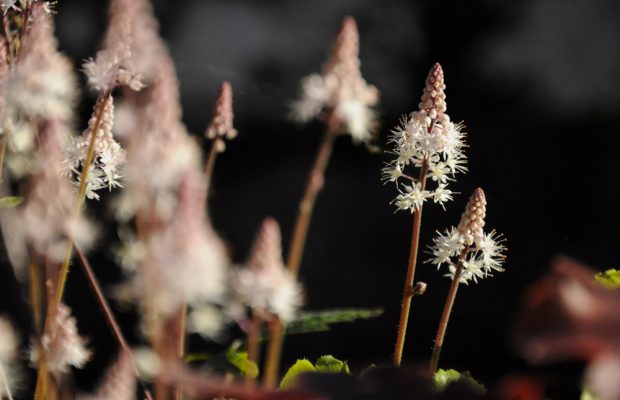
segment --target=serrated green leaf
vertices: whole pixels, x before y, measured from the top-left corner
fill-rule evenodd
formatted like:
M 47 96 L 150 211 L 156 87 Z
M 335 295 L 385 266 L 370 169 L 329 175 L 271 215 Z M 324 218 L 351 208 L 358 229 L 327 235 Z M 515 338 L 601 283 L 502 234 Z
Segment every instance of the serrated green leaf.
M 316 372 L 316 368 L 314 366 L 309 360 L 305 359 L 298 359 L 294 365 L 290 367 L 282 379 L 280 383 L 280 389 L 288 389 L 293 387 L 296 379 L 299 374 L 307 372 Z
M 0 208 L 10 208 L 15 207 L 17 206 L 23 202 L 23 197 L 19 196 L 6 196 L 0 198 Z
M 252 378 L 257 378 L 259 371 L 258 367 L 256 363 L 250 360 L 247 352 L 238 351 L 239 345 L 240 344 L 234 343 L 228 350 L 226 354 L 227 360 L 239 370 L 244 376 Z
M 608 288 L 616 289 L 620 288 L 620 270 L 613 269 L 609 269 L 604 272 L 597 273 L 594 278 L 604 286 Z
M 366 319 L 378 317 L 383 314 L 383 309 L 379 308 L 371 309 L 337 309 L 321 311 L 301 313 L 297 319 L 287 324 L 286 331 L 287 334 L 298 334 L 303 333 L 328 331 L 332 324 L 352 322 L 359 319 Z
M 459 371 L 452 369 L 445 370 L 440 368 L 433 376 L 433 382 L 437 390 L 441 392 L 445 390 L 451 383 L 458 382 L 462 382 L 468 384 L 475 391 L 481 394 L 486 394 L 486 390 L 484 386 L 478 382 L 467 373 L 460 373 Z
M 350 371 L 347 362 L 339 360 L 334 357 L 330 355 L 324 355 L 319 358 L 314 365 L 317 371 L 317 372 L 328 373 L 343 373 L 350 374 Z

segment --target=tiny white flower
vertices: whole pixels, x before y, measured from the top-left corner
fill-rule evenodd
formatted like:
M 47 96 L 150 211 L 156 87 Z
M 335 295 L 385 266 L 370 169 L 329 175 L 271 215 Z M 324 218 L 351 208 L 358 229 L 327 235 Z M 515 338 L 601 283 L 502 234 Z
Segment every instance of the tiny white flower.
M 440 184 L 435 190 L 433 193 L 433 201 L 442 205 L 443 208 L 445 202 L 450 201 L 454 198 L 452 196 L 453 192 L 451 190 L 447 189 L 445 184 Z
M 396 182 L 399 178 L 403 176 L 402 168 L 400 164 L 396 163 L 392 164 L 385 165 L 387 166 L 382 169 L 382 179 L 385 183 L 390 182 Z
M 404 210 L 408 210 L 413 213 L 420 209 L 422 205 L 431 194 L 428 190 L 421 190 L 420 183 L 415 183 L 413 186 L 403 185 L 405 191 L 398 195 L 395 201 L 395 203 L 399 209 Z

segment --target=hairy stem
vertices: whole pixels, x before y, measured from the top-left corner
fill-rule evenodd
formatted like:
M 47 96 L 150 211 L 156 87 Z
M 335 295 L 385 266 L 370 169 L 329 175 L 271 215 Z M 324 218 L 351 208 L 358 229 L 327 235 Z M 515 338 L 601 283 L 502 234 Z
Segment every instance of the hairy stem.
M 8 137 L 9 133 L 5 131 L 4 133 L 0 135 L 0 183 L 4 182 L 3 181 L 3 174 L 4 170 L 3 169 L 7 143 L 8 141 Z
M 405 281 L 401 306 L 401 311 L 394 352 L 393 357 L 393 364 L 398 367 L 401 364 L 409 318 L 413 293 L 413 287 L 415 276 L 419 246 L 419 239 L 422 216 L 422 204 L 414 214 L 410 252 L 407 273 Z M 419 177 L 420 189 L 424 191 L 429 167 L 428 161 L 424 161 Z
M 328 114 L 326 130 L 309 176 L 304 195 L 300 203 L 287 259 L 287 268 L 297 277 L 300 266 L 309 226 L 317 196 L 323 186 L 326 169 L 329 163 L 337 134 L 337 130 L 340 122 L 331 110 Z M 269 388 L 273 388 L 276 384 L 283 344 L 284 330 L 281 323 L 274 323 L 267 350 L 267 358 L 265 363 L 263 384 Z
M 466 246 L 461 252 L 459 256 L 459 260 L 448 294 L 444 307 L 434 343 L 432 355 L 429 368 L 431 373 L 434 374 L 437 369 L 440 355 L 449 319 L 451 313 L 464 267 L 463 260 L 469 250 L 469 246 Z

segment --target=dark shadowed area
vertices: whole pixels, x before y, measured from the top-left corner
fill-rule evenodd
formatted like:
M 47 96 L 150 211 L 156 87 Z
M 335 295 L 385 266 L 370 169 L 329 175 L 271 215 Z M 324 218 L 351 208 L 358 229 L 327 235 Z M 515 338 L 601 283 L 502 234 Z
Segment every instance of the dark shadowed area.
M 463 121 L 467 127 L 469 171 L 451 186 L 460 193 L 445 209 L 431 203 L 424 208 L 421 246 L 429 246 L 434 231 L 456 225 L 471 191 L 482 186 L 487 196 L 487 226 L 505 234 L 508 248 L 506 272 L 460 289 L 451 319 L 440 366 L 470 371 L 477 379 L 489 384 L 507 373 L 531 372 L 547 378 L 558 399 L 578 386 L 579 364 L 532 367 L 521 358 L 511 340 L 514 319 L 527 286 L 545 273 L 551 258 L 561 252 L 599 270 L 618 266 L 620 202 L 618 154 L 614 144 L 620 122 L 620 2 L 603 0 L 451 1 L 364 0 L 268 1 L 238 0 L 204 1 L 155 0 L 155 10 L 177 66 L 186 125 L 199 136 L 211 118 L 218 85 L 228 79 L 234 90 L 235 125 L 240 134 L 217 160 L 210 204 L 214 226 L 226 241 L 235 260 L 242 263 L 262 218 L 273 215 L 281 224 L 286 249 L 297 207 L 324 126 L 319 121 L 301 127 L 287 120 L 288 104 L 298 95 L 299 79 L 321 68 L 344 15 L 357 19 L 361 40 L 362 71 L 368 82 L 377 86 L 382 93 L 380 134 L 376 144 L 384 149 L 389 130 L 396 126 L 401 115 L 416 110 L 426 75 L 433 62 L 441 62 L 445 73 L 448 113 L 454 121 Z M 306 309 L 317 310 L 341 307 L 384 307 L 383 317 L 339 326 L 331 332 L 287 337 L 283 365 L 290 365 L 295 359 L 330 354 L 349 361 L 356 373 L 371 363 L 389 364 L 396 331 L 413 218 L 389 203 L 397 195 L 393 186 L 380 183 L 380 169 L 390 157 L 352 144 L 348 136 L 338 139 L 324 187 L 318 199 L 301 268 L 301 279 L 306 289 Z M 450 281 L 429 264 L 419 263 L 417 279 L 429 283 L 426 295 L 414 299 L 404 358 L 407 363 L 427 361 Z M 57 31 L 62 49 L 77 62 L 94 55 L 105 23 L 105 1 L 63 0 L 57 5 Z M 70 277 L 67 302 L 74 307 L 81 328 L 99 352 L 92 367 L 80 373 L 91 377 L 109 360 L 115 346 L 78 269 Z M 122 278 L 108 245 L 117 243 L 114 232 L 108 232 L 90 259 L 107 288 Z M 82 127 L 94 100 L 94 94 L 84 90 Z M 2 312 L 13 302 L 3 279 L 0 283 Z M 126 327 L 134 326 L 135 313 L 119 311 L 119 318 Z M 106 206 L 88 204 L 93 214 L 105 215 Z M 128 331 L 131 342 L 139 341 L 139 332 Z M 197 349 L 214 345 L 194 340 Z

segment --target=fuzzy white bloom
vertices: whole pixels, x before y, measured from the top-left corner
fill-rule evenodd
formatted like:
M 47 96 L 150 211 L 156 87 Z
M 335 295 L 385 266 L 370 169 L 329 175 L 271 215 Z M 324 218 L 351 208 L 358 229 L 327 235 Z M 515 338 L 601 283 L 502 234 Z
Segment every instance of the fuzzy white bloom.
M 493 272 L 504 272 L 502 265 L 505 259 L 504 253 L 506 249 L 503 244 L 504 240 L 502 236 L 494 231 L 483 233 L 484 219 L 486 211 L 486 202 L 482 189 L 476 189 L 467 205 L 458 227 L 451 227 L 443 232 L 437 232 L 437 236 L 433 240 L 433 245 L 429 247 L 432 258 L 426 261 L 436 265 L 438 269 L 444 264 L 448 264 L 448 272 L 445 276 L 454 279 L 458 266 L 462 267 L 460 282 L 466 284 L 472 280 L 476 283 L 480 279 L 492 276 Z
M 379 100 L 379 91 L 373 86 L 368 84 L 361 75 L 359 55 L 359 35 L 355 21 L 352 17 L 348 17 L 343 20 L 342 28 L 333 47 L 330 58 L 325 66 L 322 74 L 313 74 L 301 80 L 301 98 L 293 103 L 291 113 L 292 118 L 300 122 L 306 122 L 321 115 L 322 111 L 328 111 L 337 122 L 340 133 L 351 135 L 354 141 L 365 142 L 370 140 L 377 126 L 377 116 L 374 108 Z
M 7 396 L 11 396 L 17 377 L 17 367 L 16 363 L 18 344 L 18 340 L 12 326 L 9 321 L 4 318 L 0 317 L 0 398 Z
M 88 150 L 95 125 L 99 116 L 96 114 L 101 113 L 101 120 L 95 135 L 94 159 L 89 168 L 86 183 L 86 197 L 90 199 L 99 199 L 98 190 L 105 188 L 111 191 L 114 187 L 123 187 L 119 181 L 122 177 L 121 171 L 125 161 L 125 152 L 112 136 L 113 116 L 114 112 L 113 97 L 109 95 L 101 99 L 95 104 L 92 115 L 87 128 L 81 137 L 74 140 L 68 151 L 68 155 L 65 164 L 68 168 L 68 174 L 71 178 L 75 187 L 79 187 L 81 175 L 86 160 L 88 156 Z
M 53 321 L 42 337 L 41 342 L 42 349 L 45 354 L 45 360 L 51 373 L 57 374 L 68 373 L 70 366 L 82 368 L 90 358 L 92 352 L 86 348 L 86 340 L 79 336 L 77 326 L 76 319 L 71 316 L 71 311 L 65 304 L 59 304 Z M 38 362 L 39 355 L 36 346 L 31 354 L 33 363 Z
M 394 201 L 398 208 L 404 210 L 409 210 L 413 213 L 421 208 L 426 199 L 432 196 L 431 192 L 425 190 L 421 190 L 420 184 L 416 182 L 413 186 L 407 185 L 402 185 L 403 191 L 397 197 Z
M 462 130 L 462 125 L 453 123 L 445 112 L 446 108 L 443 77 L 443 72 L 439 64 L 435 64 L 429 73 L 423 93 L 419 111 L 412 112 L 408 118 L 403 118 L 400 125 L 392 133 L 388 142 L 393 146 L 390 152 L 397 158 L 390 162 L 383 168 L 382 179 L 386 182 L 394 182 L 401 193 L 395 202 L 398 209 L 414 212 L 421 203 L 415 203 L 399 201 L 402 197 L 403 185 L 406 193 L 408 185 L 402 184 L 402 178 L 419 183 L 416 179 L 404 172 L 408 166 L 415 168 L 426 168 L 428 178 L 425 183 L 425 188 L 434 202 L 443 206 L 446 202 L 451 201 L 453 192 L 447 188 L 448 183 L 454 180 L 457 173 L 467 172 L 466 159 L 464 152 L 465 142 L 465 134 Z M 430 181 L 436 185 L 435 189 L 428 188 Z
M 280 231 L 279 226 L 275 220 L 268 218 L 263 223 L 255 241 L 251 255 L 246 267 L 237 270 L 232 279 L 232 286 L 237 297 L 247 306 L 256 312 L 277 316 L 283 322 L 291 321 L 295 316 L 302 302 L 302 294 L 301 287 L 290 272 L 285 268 L 282 258 Z

